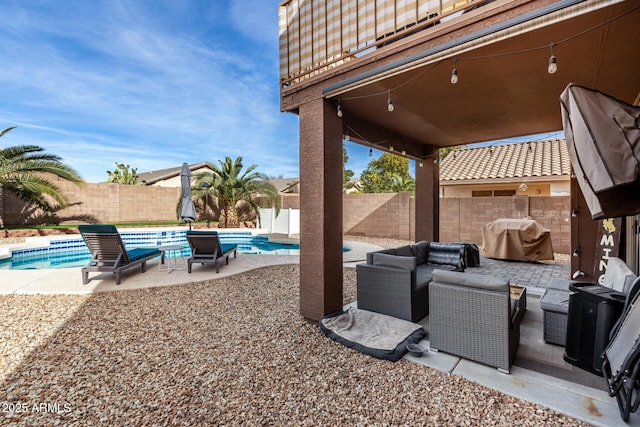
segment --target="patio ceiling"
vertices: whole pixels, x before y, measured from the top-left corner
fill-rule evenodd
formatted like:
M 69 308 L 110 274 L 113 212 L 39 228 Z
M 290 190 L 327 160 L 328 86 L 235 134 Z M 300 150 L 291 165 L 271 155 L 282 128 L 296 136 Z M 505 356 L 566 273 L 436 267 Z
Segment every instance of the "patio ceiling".
M 385 65 L 367 71 L 323 88 L 324 97 L 339 101 L 343 114 L 344 133 L 357 142 L 374 145 L 385 150 L 394 143 L 397 149 L 406 149 L 409 157 L 419 158 L 427 155 L 435 148 L 562 130 L 559 97 L 564 88 L 571 82 L 599 90 L 629 103 L 638 103 L 640 96 L 640 9 L 637 1 L 627 1 L 601 7 L 604 2 L 587 1 L 574 6 L 580 13 L 559 12 L 525 18 L 513 18 L 514 24 L 498 31 L 477 31 L 464 39 L 453 40 Z M 552 75 L 546 72 L 552 45 L 557 61 L 558 71 Z M 455 57 L 459 80 L 456 85 L 450 82 Z M 395 111 L 386 111 L 389 92 Z M 393 44 L 381 49 L 393 49 Z

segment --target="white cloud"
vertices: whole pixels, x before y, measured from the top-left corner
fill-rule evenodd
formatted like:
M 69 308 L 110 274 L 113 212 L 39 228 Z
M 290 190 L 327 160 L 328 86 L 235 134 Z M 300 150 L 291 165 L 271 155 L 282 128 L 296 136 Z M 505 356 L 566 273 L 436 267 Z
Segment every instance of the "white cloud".
M 53 0 L 38 7 L 27 3 L 6 6 L 0 19 L 0 54 L 4 62 L 0 83 L 6 90 L 0 101 L 0 127 L 21 124 L 20 128 L 0 141 L 1 145 L 17 145 L 19 141 L 36 143 L 61 156 L 90 181 L 102 181 L 115 162 L 126 162 L 141 171 L 174 166 L 182 163 L 242 156 L 247 164 L 258 164 L 260 171 L 270 174 L 298 175 L 297 118 L 279 112 L 277 77 L 277 42 L 260 44 L 254 41 L 277 37 L 277 3 L 261 2 L 232 2 L 228 10 L 233 23 L 230 28 L 223 7 L 216 2 L 204 8 L 198 2 L 75 2 L 69 2 L 62 9 Z M 253 42 L 233 46 L 243 37 L 249 37 Z M 235 28 L 242 36 L 231 33 Z

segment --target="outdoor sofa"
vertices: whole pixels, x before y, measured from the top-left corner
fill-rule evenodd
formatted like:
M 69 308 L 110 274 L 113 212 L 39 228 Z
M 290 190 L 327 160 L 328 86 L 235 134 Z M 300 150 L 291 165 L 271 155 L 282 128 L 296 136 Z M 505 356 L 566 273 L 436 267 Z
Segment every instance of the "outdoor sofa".
M 359 309 L 377 312 L 414 322 L 429 314 L 429 284 L 435 269 L 459 271 L 465 271 L 465 246 L 461 244 L 420 241 L 414 244 L 367 253 L 366 263 L 357 264 L 357 305 Z

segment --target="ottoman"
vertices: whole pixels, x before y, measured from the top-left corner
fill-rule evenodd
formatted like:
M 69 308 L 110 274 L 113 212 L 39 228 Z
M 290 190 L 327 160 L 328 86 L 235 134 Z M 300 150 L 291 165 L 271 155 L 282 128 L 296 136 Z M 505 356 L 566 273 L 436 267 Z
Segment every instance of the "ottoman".
M 540 305 L 543 312 L 543 318 L 544 340 L 547 343 L 565 346 L 569 300 L 570 293 L 569 288 L 570 280 L 558 278 L 554 278 L 549 283 L 545 291 L 540 300 Z

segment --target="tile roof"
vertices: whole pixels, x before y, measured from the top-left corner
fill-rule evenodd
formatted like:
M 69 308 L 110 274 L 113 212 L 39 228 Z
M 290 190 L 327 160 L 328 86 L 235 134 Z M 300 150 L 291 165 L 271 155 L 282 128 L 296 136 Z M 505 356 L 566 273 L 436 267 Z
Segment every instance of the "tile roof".
M 555 140 L 544 140 L 510 144 L 458 149 L 449 153 L 442 162 L 440 166 L 440 183 L 468 180 L 477 180 L 563 176 L 570 177 L 570 160 L 565 139 Z
M 180 166 L 158 170 L 140 173 L 138 173 L 138 182 L 140 183 L 145 182 L 150 185 L 156 182 L 174 177 L 179 175 L 182 167 L 182 164 Z M 207 166 L 205 162 L 199 162 L 201 163 L 188 164 L 191 171 Z

